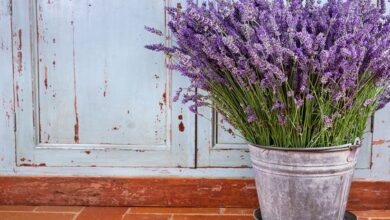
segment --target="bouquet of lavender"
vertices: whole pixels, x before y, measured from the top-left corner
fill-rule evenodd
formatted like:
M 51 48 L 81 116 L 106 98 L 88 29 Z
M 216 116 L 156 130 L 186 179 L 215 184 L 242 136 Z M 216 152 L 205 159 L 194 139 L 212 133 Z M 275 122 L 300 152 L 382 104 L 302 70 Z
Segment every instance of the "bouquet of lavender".
M 168 46 L 160 44 L 149 45 L 145 48 L 166 53 L 171 59 L 167 68 L 178 71 L 190 79 L 191 86 L 176 93 L 181 96 L 184 103 L 191 102 L 191 110 L 196 112 L 198 107 L 209 106 L 217 111 L 251 143 L 263 145 L 273 145 L 281 147 L 320 147 L 338 145 L 353 142 L 355 138 L 362 136 L 367 119 L 376 109 L 381 108 L 390 100 L 390 18 L 382 14 L 381 10 L 371 5 L 370 0 L 330 0 L 322 5 L 310 0 L 295 0 L 288 2 L 281 0 L 241 0 L 237 1 L 217 0 L 198 5 L 192 0 L 188 0 L 186 9 L 176 8 L 166 8 L 171 18 L 167 26 L 175 39 L 175 46 Z M 160 31 L 146 26 L 147 31 L 160 35 L 165 35 Z

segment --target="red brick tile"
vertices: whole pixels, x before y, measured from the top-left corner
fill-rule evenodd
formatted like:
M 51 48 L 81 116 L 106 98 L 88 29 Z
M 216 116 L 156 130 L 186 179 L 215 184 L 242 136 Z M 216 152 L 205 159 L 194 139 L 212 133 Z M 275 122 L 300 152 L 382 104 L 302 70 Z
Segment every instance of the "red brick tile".
M 242 208 L 221 208 L 220 210 L 220 214 L 229 215 L 236 215 L 234 214 L 243 215 L 252 215 L 254 211 L 254 209 Z
M 122 216 L 124 215 L 128 208 L 124 207 L 86 207 L 79 215 L 76 219 L 77 220 L 121 220 Z
M 171 215 L 167 214 L 126 214 L 123 219 L 124 220 L 169 220 L 171 219 Z
M 173 220 L 253 220 L 253 217 L 251 216 L 247 216 L 229 215 L 174 215 L 173 218 Z
M 6 206 L 0 205 L 0 211 L 31 211 L 35 209 L 37 207 L 35 206 Z
M 390 218 L 390 210 L 371 210 L 367 211 L 350 211 L 353 213 L 357 216 L 360 217 L 379 218 Z
M 218 214 L 220 213 L 220 209 L 218 208 L 179 208 L 151 207 L 135 207 L 130 209 L 129 213 L 187 213 L 206 214 Z
M 83 207 L 79 206 L 39 206 L 33 211 L 38 212 L 65 212 L 76 213 L 80 212 Z
M 0 212 L 0 220 L 73 220 L 75 214 L 71 213 L 45 213 L 25 212 Z

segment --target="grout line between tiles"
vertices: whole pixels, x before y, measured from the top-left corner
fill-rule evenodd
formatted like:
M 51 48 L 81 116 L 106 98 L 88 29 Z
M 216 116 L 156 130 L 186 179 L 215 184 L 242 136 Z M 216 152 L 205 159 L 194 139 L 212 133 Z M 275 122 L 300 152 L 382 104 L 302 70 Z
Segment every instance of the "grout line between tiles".
M 122 216 L 121 220 L 123 220 L 126 215 L 130 213 L 131 208 L 127 208 L 126 212 L 124 212 L 124 214 Z
M 79 212 L 75 214 L 74 218 L 71 220 L 76 220 L 78 217 L 82 212 L 85 208 L 86 207 L 82 207 Z

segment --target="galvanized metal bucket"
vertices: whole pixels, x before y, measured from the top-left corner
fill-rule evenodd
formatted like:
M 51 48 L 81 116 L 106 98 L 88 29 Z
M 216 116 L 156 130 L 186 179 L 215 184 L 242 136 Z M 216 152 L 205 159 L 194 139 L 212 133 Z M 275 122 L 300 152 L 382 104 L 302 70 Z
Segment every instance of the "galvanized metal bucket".
M 256 184 L 260 205 L 262 220 L 343 220 L 351 183 L 359 149 L 360 144 L 352 145 L 346 145 L 322 148 L 297 148 L 291 149 L 254 145 L 249 145 L 251 159 L 255 173 Z

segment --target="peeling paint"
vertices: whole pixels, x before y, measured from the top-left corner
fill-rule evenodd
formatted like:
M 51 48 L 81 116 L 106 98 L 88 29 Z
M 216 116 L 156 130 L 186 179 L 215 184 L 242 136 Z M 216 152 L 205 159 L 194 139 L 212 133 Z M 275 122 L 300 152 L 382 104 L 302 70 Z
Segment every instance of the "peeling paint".
M 48 69 L 46 65 L 44 67 L 44 84 L 47 91 L 48 88 Z
M 77 105 L 75 101 L 75 112 L 76 110 L 75 116 L 76 114 L 75 118 L 74 133 L 74 141 L 75 143 L 79 143 L 79 122 L 77 110 Z
M 162 96 L 164 104 L 165 103 L 166 105 L 167 100 L 166 96 L 166 92 L 164 92 Z
M 18 31 L 18 40 L 19 40 L 17 49 L 20 50 L 22 49 L 22 31 L 20 28 Z
M 79 143 L 79 121 L 77 105 L 77 93 L 76 74 L 76 68 L 75 49 L 75 32 L 74 23 L 72 20 L 71 23 L 73 34 L 73 73 L 73 77 L 74 83 L 73 81 L 74 91 L 74 111 L 75 115 L 74 134 L 74 141 L 75 143 Z
M 18 51 L 17 54 L 17 70 L 19 74 L 21 74 L 23 69 L 22 62 L 22 58 L 23 60 L 22 56 L 23 56 L 21 51 Z
M 383 140 L 375 140 L 371 143 L 374 145 L 380 145 L 385 143 L 385 141 Z
M 16 97 L 16 106 L 19 107 L 19 86 L 20 85 L 16 84 L 15 89 L 16 90 L 15 92 L 16 94 L 15 93 Z
M 17 51 L 18 49 L 17 56 L 17 70 L 19 74 L 21 74 L 23 69 L 22 62 L 23 57 L 22 50 L 22 31 L 20 28 L 18 31 L 18 42 Z
M 185 128 L 185 127 L 182 121 L 179 123 L 179 130 L 180 132 L 184 132 Z
M 23 163 L 18 166 L 24 166 L 39 167 L 43 167 L 48 166 L 44 163 L 36 164 L 34 164 Z
M 106 83 L 108 83 L 106 79 L 104 82 L 104 90 L 103 95 L 105 98 L 107 94 L 107 90 L 108 84 Z

